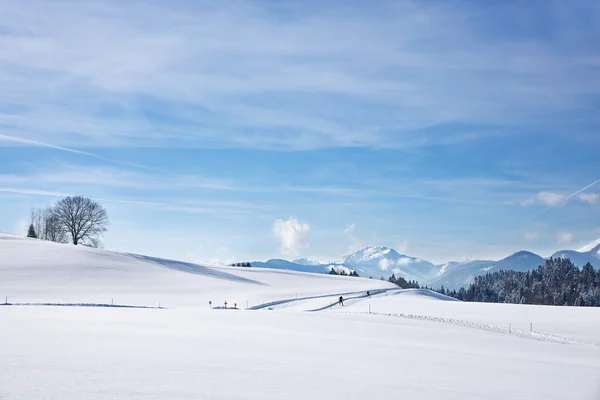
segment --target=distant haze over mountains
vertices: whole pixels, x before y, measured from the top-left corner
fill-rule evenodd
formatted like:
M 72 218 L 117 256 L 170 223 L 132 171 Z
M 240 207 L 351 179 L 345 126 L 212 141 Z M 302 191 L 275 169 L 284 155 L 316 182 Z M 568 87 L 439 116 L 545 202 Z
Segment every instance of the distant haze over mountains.
M 327 273 L 332 269 L 349 271 L 355 271 L 362 277 L 370 277 L 375 279 L 388 278 L 393 274 L 403 277 L 408 280 L 417 280 L 420 284 L 438 288 L 442 286 L 451 289 L 456 289 L 470 284 L 476 276 L 501 270 L 529 271 L 536 268 L 545 262 L 545 258 L 528 251 L 520 251 L 500 260 L 476 260 L 465 262 L 449 262 L 444 264 L 436 265 L 428 261 L 399 253 L 393 249 L 381 246 L 370 246 L 335 261 L 321 261 L 304 258 L 292 261 L 276 259 L 265 262 L 252 262 L 252 266 L 257 267 L 282 269 L 318 273 Z M 575 264 L 580 267 L 589 262 L 596 268 L 600 268 L 600 239 L 578 250 L 559 250 L 550 257 L 557 258 L 568 258 Z

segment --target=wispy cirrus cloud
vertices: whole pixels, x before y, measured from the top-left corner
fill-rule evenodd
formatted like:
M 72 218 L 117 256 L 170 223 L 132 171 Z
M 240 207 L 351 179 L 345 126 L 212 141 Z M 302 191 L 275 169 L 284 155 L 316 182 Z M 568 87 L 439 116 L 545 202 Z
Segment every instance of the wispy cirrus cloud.
M 594 43 L 587 37 L 579 37 L 578 57 L 564 57 L 572 50 L 561 39 L 569 27 L 581 25 L 579 15 L 593 10 L 575 9 L 561 15 L 553 43 L 542 37 L 495 37 L 492 26 L 480 24 L 484 20 L 503 25 L 519 14 L 536 12 L 511 3 L 490 9 L 473 5 L 468 14 L 449 3 L 400 2 L 371 4 L 369 10 L 320 4 L 316 13 L 316 4 L 287 3 L 283 9 L 264 2 L 235 2 L 227 5 L 203 1 L 165 5 L 148 2 L 75 3 L 23 1 L 5 4 L 0 23 L 0 49 L 4 58 L 0 79 L 4 94 L 0 104 L 7 135 L 69 148 L 75 139 L 82 145 L 121 146 L 160 146 L 174 144 L 199 147 L 239 147 L 281 149 L 306 149 L 356 146 L 401 148 L 466 141 L 499 134 L 496 124 L 541 123 L 550 115 L 566 116 L 579 107 L 582 96 L 600 92 Z M 440 133 L 429 128 L 447 124 L 450 128 Z M 467 131 L 460 125 L 478 124 L 480 129 Z M 547 8 L 560 9 L 561 2 L 548 2 Z
M 535 216 L 538 216 L 544 213 L 553 207 L 564 206 L 573 198 L 577 198 L 582 201 L 586 202 L 593 205 L 597 199 L 593 194 L 585 194 L 583 192 L 600 183 L 599 179 L 568 195 L 552 192 L 541 192 L 536 196 L 526 200 L 521 203 L 523 206 L 539 204 L 548 206 Z
M 38 147 L 42 147 L 85 156 L 108 162 L 139 168 L 150 169 L 150 167 L 127 161 L 109 158 L 88 152 L 66 147 L 54 145 L 49 143 L 32 140 L 20 137 L 11 136 L 0 134 L 0 142 L 8 142 L 17 145 Z
M 541 236 L 542 235 L 538 232 L 532 231 L 526 231 L 523 235 L 524 239 L 529 242 L 532 242 L 538 240 Z

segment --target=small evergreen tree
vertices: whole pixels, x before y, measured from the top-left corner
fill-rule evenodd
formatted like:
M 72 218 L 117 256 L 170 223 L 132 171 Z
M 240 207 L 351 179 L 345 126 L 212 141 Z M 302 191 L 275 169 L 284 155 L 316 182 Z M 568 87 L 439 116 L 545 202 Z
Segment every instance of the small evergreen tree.
M 33 238 L 37 239 L 38 237 L 34 228 L 33 224 L 30 224 L 28 230 L 27 237 L 29 238 Z

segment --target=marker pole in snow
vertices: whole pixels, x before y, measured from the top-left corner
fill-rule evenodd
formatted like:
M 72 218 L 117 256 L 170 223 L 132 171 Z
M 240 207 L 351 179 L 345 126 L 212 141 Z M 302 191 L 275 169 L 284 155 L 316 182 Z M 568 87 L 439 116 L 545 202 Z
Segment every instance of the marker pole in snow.
M 509 322 L 509 334 L 511 334 L 511 325 Z
M 530 333 L 533 333 L 532 323 L 530 323 Z
M 371 306 L 369 303 L 369 315 L 371 312 Z
M 111 299 L 111 306 L 115 305 L 114 304 L 114 299 Z

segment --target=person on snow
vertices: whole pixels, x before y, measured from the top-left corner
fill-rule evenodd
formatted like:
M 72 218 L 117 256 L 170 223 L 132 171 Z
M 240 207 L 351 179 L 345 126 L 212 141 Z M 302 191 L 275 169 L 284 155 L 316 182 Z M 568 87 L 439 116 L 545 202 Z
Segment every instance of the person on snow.
M 366 293 L 368 298 L 370 298 L 370 291 L 367 291 Z
M 339 298 L 339 303 L 342 307 L 343 305 L 344 307 L 343 298 L 341 295 Z

